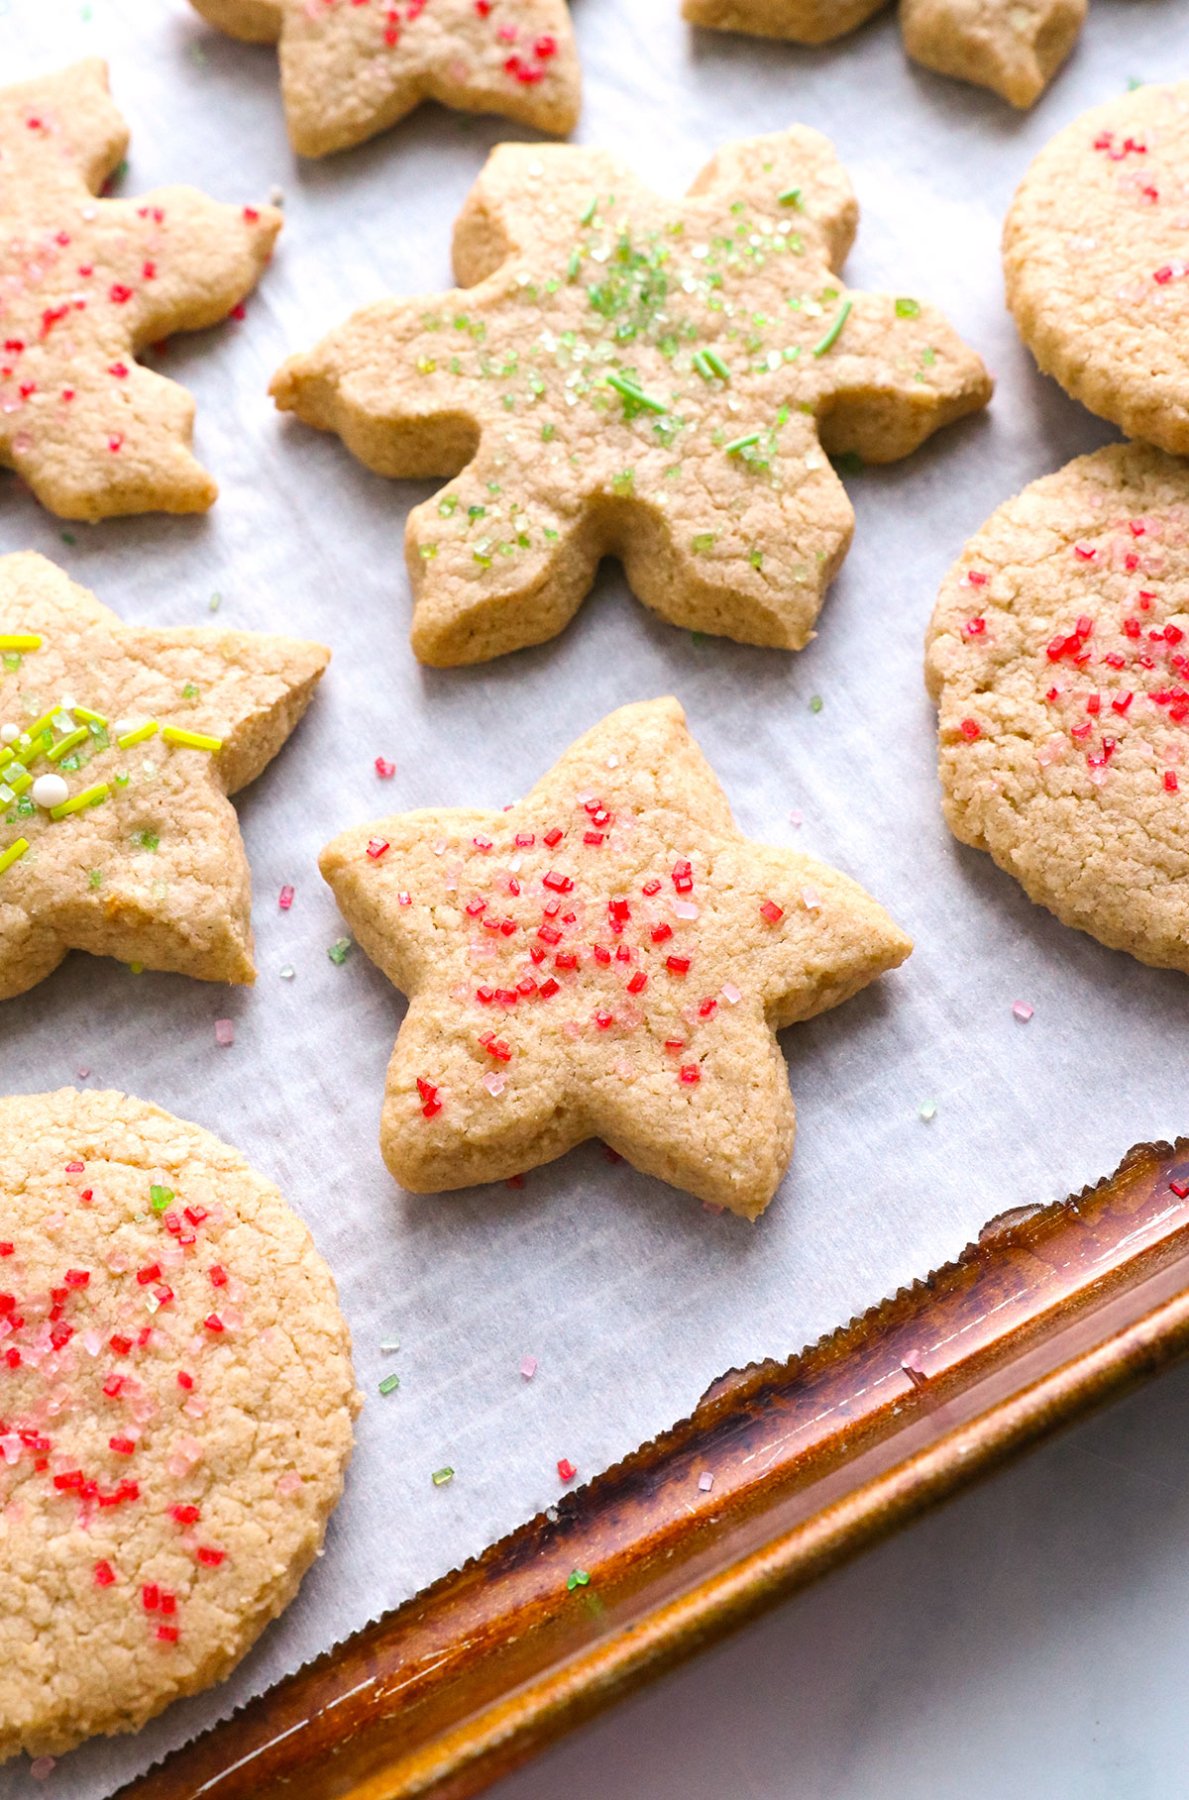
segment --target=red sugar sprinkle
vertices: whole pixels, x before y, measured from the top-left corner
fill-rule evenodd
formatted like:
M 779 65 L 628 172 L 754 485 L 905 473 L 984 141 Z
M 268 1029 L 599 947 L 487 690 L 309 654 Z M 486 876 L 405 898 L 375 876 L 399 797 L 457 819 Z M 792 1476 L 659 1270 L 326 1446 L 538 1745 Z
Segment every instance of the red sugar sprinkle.
M 246 316 L 246 309 L 245 304 L 241 301 L 232 306 L 229 311 L 228 317 L 237 321 L 242 321 Z
M 77 1289 L 85 1288 L 90 1282 L 90 1271 L 69 1269 L 65 1273 L 64 1280 L 66 1287 Z
M 561 1480 L 566 1483 L 571 1482 L 577 1475 L 577 1468 L 566 1458 L 558 1459 L 557 1468 L 558 1474 Z
M 142 1286 L 159 1278 L 162 1272 L 159 1264 L 153 1263 L 137 1271 L 136 1280 Z
M 13 1242 L 9 1241 L 0 1242 L 0 1257 L 12 1256 L 15 1252 L 15 1246 Z
M 174 1644 L 178 1642 L 180 1634 L 179 1628 L 175 1625 L 159 1624 L 156 1629 L 156 1638 L 163 1642 Z
M 224 1287 L 227 1283 L 228 1277 L 224 1268 L 220 1265 L 213 1265 L 209 1271 L 209 1276 L 212 1284 L 218 1287 Z
M 1172 1192 L 1179 1198 L 1183 1199 L 1189 1196 L 1189 1182 L 1183 1182 L 1171 1179 L 1169 1185 Z
M 132 1350 L 132 1339 L 122 1335 L 116 1334 L 109 1339 L 109 1347 L 118 1355 L 125 1356 Z
M 653 943 L 658 944 L 665 942 L 673 935 L 673 929 L 668 923 L 662 922 L 652 928 L 650 935 Z
M 278 898 L 279 910 L 288 911 L 292 906 L 296 891 L 292 885 L 287 884 L 281 887 Z
M 224 1332 L 225 1328 L 224 1324 L 217 1314 L 213 1313 L 205 1317 L 204 1324 L 207 1330 L 216 1335 Z
M 195 1384 L 192 1376 L 185 1371 L 179 1370 L 177 1374 L 177 1382 L 184 1390 L 188 1391 L 192 1390 Z
M 109 299 L 116 304 L 126 304 L 133 296 L 133 290 L 125 285 L 117 283 L 112 285 L 109 291 Z
M 222 1549 L 218 1549 L 212 1546 L 199 1546 L 196 1553 L 198 1562 L 207 1567 L 218 1567 L 225 1558 L 226 1553 Z
M 389 841 L 374 838 L 369 840 L 366 852 L 368 858 L 374 861 L 383 857 L 390 847 Z
M 683 894 L 692 891 L 693 885 L 692 866 L 687 860 L 679 860 L 675 865 L 672 872 L 672 879 L 676 891 Z
M 199 1507 L 195 1505 L 178 1503 L 169 1509 L 171 1517 L 179 1524 L 184 1527 L 198 1522 L 201 1516 Z
M 760 908 L 761 915 L 769 925 L 776 925 L 784 916 L 784 910 L 771 899 L 765 899 Z
M 636 971 L 627 983 L 627 991 L 633 995 L 642 992 L 647 984 L 648 976 L 642 971 Z
M 396 764 L 386 759 L 382 756 L 377 756 L 374 760 L 374 768 L 377 776 L 382 779 L 390 779 L 396 774 Z
M 674 975 L 684 977 L 689 971 L 691 964 L 691 958 L 671 955 L 666 960 L 666 968 Z
M 980 725 L 973 719 L 967 718 L 961 721 L 959 728 L 962 736 L 968 741 L 973 742 L 982 736 Z
M 114 1436 L 109 1439 L 109 1448 L 121 1455 L 132 1455 L 136 1448 L 135 1440 L 122 1436 Z
M 85 1164 L 81 1161 L 76 1159 L 65 1165 L 65 1172 L 68 1174 L 79 1174 L 84 1172 L 85 1168 Z
M 1166 770 L 1163 776 L 1163 785 L 1166 792 L 1175 793 L 1178 791 L 1178 779 L 1176 773 L 1171 770 Z
M 94 1582 L 96 1586 L 103 1588 L 113 1585 L 116 1580 L 116 1574 L 110 1562 L 105 1559 L 101 1559 L 94 1565 Z
M 689 1085 L 697 1084 L 700 1079 L 700 1067 L 694 1063 L 681 1066 L 679 1073 L 679 1079 L 681 1083 Z
M 550 975 L 541 985 L 539 991 L 542 999 L 546 999 L 550 998 L 560 990 L 560 984 Z

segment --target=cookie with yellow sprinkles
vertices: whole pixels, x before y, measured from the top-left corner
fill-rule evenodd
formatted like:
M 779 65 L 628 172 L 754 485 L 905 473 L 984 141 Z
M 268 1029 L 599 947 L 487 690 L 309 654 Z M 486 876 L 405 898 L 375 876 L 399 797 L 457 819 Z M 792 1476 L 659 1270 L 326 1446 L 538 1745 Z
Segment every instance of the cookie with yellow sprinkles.
M 293 1595 L 323 1541 L 327 1521 L 341 1493 L 358 1405 L 346 1327 L 331 1278 L 306 1229 L 273 1185 L 207 1131 L 121 1093 L 61 1091 L 0 1100 L 0 1757 L 60 1754 L 90 1735 L 136 1729 L 174 1699 L 222 1680 Z
M 230 795 L 246 785 L 272 760 L 299 721 L 330 658 L 322 645 L 279 636 L 211 629 L 129 627 L 39 554 L 0 557 L 0 1000 L 24 992 L 51 972 L 71 948 L 117 958 L 131 965 L 238 984 L 254 980 L 250 918 L 250 875 Z

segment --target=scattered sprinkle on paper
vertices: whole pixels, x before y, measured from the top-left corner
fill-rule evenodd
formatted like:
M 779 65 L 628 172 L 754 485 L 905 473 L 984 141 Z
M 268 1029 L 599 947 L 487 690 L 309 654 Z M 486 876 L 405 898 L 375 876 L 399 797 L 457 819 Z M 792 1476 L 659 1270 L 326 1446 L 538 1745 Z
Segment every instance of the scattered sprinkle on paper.
M 441 1487 L 450 1483 L 453 1479 L 455 1471 L 452 1467 L 446 1466 L 433 1472 L 431 1479 L 435 1487 Z
M 567 1590 L 573 1593 L 576 1589 L 589 1585 L 590 1577 L 589 1572 L 576 1567 L 567 1578 Z
M 350 938 L 342 937 L 330 946 L 327 953 L 330 960 L 337 966 L 342 966 L 346 960 L 352 946 Z
M 538 1364 L 537 1359 L 529 1353 L 522 1357 L 519 1367 L 519 1371 L 524 1380 L 532 1380 L 537 1372 Z
M 705 1492 L 709 1492 L 713 1488 L 714 1482 L 714 1475 L 709 1471 L 704 1471 L 699 1475 L 698 1486 L 700 1491 Z
M 919 1117 L 925 1122 L 931 1122 L 936 1115 L 937 1109 L 936 1105 L 931 1099 L 922 1103 L 919 1108 Z
M 1012 1004 L 1012 1013 L 1016 1020 L 1022 1023 L 1027 1023 L 1033 1017 L 1034 1009 L 1027 1001 L 1017 1000 Z
M 226 1048 L 234 1044 L 235 1038 L 235 1029 L 234 1022 L 226 1017 L 215 1020 L 214 1027 L 215 1043 L 220 1047 Z
M 822 697 L 815 694 L 811 698 L 809 702 L 809 710 L 816 715 L 822 711 L 824 703 Z
M 280 969 L 279 973 L 281 980 L 290 981 L 295 978 L 295 970 L 292 964 L 286 964 Z
M 218 612 L 222 603 L 222 596 L 220 592 L 212 593 L 208 602 L 208 610 L 212 613 Z
M 390 1373 L 381 1379 L 378 1386 L 379 1393 L 383 1396 L 387 1396 L 398 1389 L 400 1385 L 400 1377 L 395 1373 Z

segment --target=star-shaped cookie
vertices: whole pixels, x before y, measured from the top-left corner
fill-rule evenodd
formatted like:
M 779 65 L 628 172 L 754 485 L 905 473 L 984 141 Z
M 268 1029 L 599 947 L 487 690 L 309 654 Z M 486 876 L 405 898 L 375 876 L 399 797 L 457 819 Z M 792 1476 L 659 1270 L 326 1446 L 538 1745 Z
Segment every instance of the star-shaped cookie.
M 212 25 L 248 42 L 279 42 L 283 102 L 292 145 L 300 154 L 315 157 L 355 145 L 389 128 L 427 98 L 463 111 L 499 114 L 561 136 L 576 126 L 580 101 L 579 64 L 566 0 L 316 0 L 191 0 Z
M 901 0 L 899 18 L 908 55 L 929 69 L 988 88 L 1021 109 L 1032 106 L 1072 50 L 1085 19 L 1088 0 Z M 822 44 L 852 31 L 883 8 L 888 0 L 682 0 L 683 16 L 694 24 L 808 44 Z
M 734 825 L 726 798 L 691 737 L 678 702 L 664 699 L 620 708 L 577 741 L 522 801 L 503 811 L 423 811 L 345 831 L 322 852 L 321 869 L 361 946 L 411 1002 L 388 1069 L 380 1144 L 391 1173 L 412 1191 L 433 1191 L 503 1178 L 555 1158 L 584 1139 L 600 1136 L 638 1168 L 751 1219 L 764 1209 L 788 1167 L 795 1118 L 776 1030 L 835 1006 L 908 956 L 911 942 L 858 884 L 801 854 L 748 842 Z
M 217 485 L 190 453 L 194 404 L 185 389 L 135 362 L 137 351 L 176 332 L 216 325 L 256 285 L 282 221 L 275 208 L 222 206 L 189 186 L 159 189 L 133 200 L 95 198 L 124 155 L 129 133 L 109 96 L 105 64 L 92 58 L 50 76 L 0 90 L 0 465 L 17 471 L 44 505 L 62 517 L 90 519 L 155 510 L 178 513 L 206 510 L 217 496 Z
M 992 387 L 982 363 L 935 311 L 913 297 L 847 291 L 835 273 L 854 236 L 857 210 L 850 185 L 825 137 L 798 126 L 722 150 L 679 203 L 658 198 L 612 155 L 568 146 L 499 146 L 489 159 L 455 227 L 454 262 L 461 289 L 420 300 L 385 300 L 362 309 L 309 353 L 290 357 L 272 381 L 277 406 L 338 435 L 369 467 L 392 477 L 462 474 L 410 515 L 406 549 L 415 602 L 412 644 L 421 661 L 442 666 L 473 662 L 552 638 L 574 615 L 604 554 L 621 555 L 637 595 L 670 622 L 756 644 L 798 649 L 808 641 L 827 586 L 850 544 L 854 513 L 822 447 L 883 462 L 907 455 L 939 427 L 986 404 Z
M 298 723 L 330 658 L 323 646 L 286 637 L 200 628 L 129 627 L 53 564 L 33 553 L 0 557 L 0 1000 L 21 993 L 46 977 L 72 947 L 147 967 L 237 984 L 254 981 L 250 919 L 250 876 L 234 810 L 227 797 L 258 776 Z

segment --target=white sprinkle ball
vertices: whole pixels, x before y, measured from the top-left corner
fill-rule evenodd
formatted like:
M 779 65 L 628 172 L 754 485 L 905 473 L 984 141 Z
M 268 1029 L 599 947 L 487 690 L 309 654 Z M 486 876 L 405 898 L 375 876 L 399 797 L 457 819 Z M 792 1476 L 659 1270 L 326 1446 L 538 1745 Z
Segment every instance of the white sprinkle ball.
M 46 773 L 37 777 L 32 786 L 31 797 L 35 804 L 45 810 L 49 810 L 65 803 L 69 796 L 69 787 L 64 778 L 56 773 Z

